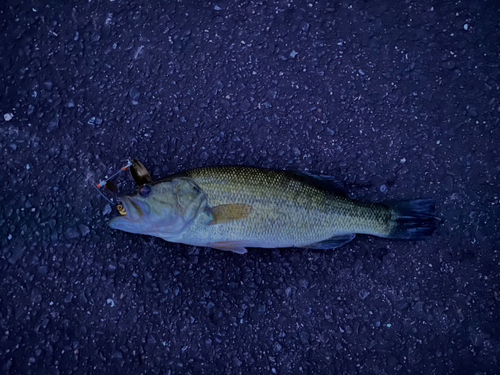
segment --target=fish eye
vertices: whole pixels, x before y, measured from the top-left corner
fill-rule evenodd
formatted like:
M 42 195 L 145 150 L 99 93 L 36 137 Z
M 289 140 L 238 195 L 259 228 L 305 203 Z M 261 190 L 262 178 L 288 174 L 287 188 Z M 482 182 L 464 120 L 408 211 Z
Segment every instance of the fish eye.
M 150 193 L 151 191 L 151 187 L 148 185 L 143 185 L 139 190 L 139 195 L 143 197 L 147 197 Z

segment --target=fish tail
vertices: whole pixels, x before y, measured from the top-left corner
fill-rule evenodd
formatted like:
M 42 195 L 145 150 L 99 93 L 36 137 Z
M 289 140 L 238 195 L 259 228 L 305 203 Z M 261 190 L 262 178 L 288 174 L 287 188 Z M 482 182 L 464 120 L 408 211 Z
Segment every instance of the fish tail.
M 435 215 L 435 201 L 432 199 L 417 199 L 413 200 L 407 200 L 388 203 L 393 212 L 393 218 L 391 224 L 391 229 L 387 238 L 418 240 L 426 239 L 431 236 L 436 229 L 439 220 Z

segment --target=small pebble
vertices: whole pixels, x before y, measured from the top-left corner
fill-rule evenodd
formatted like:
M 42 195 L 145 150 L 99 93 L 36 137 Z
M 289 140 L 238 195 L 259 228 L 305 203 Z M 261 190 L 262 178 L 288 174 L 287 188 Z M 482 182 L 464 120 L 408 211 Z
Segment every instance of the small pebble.
M 72 228 L 68 228 L 66 231 L 66 234 L 67 238 L 71 239 L 75 239 L 79 237 L 80 235 L 80 234 L 76 229 Z
M 103 215 L 107 215 L 111 213 L 112 212 L 112 208 L 111 208 L 110 204 L 107 204 L 104 208 L 102 213 Z
M 71 293 L 68 293 L 64 300 L 65 303 L 69 303 L 71 302 L 73 297 L 73 293 L 69 292 Z
M 47 132 L 49 133 L 57 129 L 58 128 L 59 120 L 57 116 L 50 120 L 47 128 Z
M 360 298 L 363 300 L 367 298 L 370 294 L 370 292 L 364 289 L 363 289 L 358 293 Z
M 138 88 L 132 87 L 129 92 L 129 96 L 134 100 L 140 99 L 139 98 L 141 94 L 137 89 Z
M 302 344 L 307 345 L 309 344 L 309 340 L 310 336 L 308 332 L 305 332 L 303 331 L 299 333 L 299 337 Z
M 9 121 L 15 116 L 11 113 L 7 113 L 3 115 L 5 121 Z
M 92 42 L 96 42 L 100 41 L 101 37 L 100 33 L 98 32 L 93 32 L 91 36 L 91 40 Z
M 88 226 L 81 224 L 80 223 L 79 227 L 81 234 L 84 236 L 90 233 L 90 228 Z

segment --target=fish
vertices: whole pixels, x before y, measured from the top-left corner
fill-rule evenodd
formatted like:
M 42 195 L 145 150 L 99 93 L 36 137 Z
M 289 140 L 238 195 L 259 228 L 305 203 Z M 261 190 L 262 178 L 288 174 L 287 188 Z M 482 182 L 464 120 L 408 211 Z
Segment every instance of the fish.
M 197 168 L 173 174 L 154 183 L 142 163 L 136 163 L 131 171 L 139 188 L 135 194 L 120 197 L 126 215 L 112 218 L 108 223 L 111 228 L 131 233 L 158 237 L 170 242 L 234 252 L 238 254 L 246 254 L 248 248 L 287 248 L 334 249 L 352 241 L 358 233 L 393 239 L 420 240 L 429 238 L 436 229 L 438 219 L 435 215 L 435 201 L 430 198 L 375 203 L 355 200 L 348 198 L 341 183 L 334 177 L 301 172 L 229 165 Z

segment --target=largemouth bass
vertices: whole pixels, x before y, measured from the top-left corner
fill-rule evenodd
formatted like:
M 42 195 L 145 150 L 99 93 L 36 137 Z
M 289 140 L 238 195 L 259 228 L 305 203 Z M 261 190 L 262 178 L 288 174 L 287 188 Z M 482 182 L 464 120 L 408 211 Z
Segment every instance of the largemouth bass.
M 246 253 L 248 247 L 269 248 L 300 247 L 318 249 L 333 249 L 351 241 L 357 233 L 389 238 L 416 240 L 428 238 L 435 231 L 434 200 L 422 199 L 394 202 L 386 204 L 357 201 L 347 198 L 333 178 L 288 171 L 278 171 L 253 167 L 231 166 L 218 166 L 193 169 L 172 175 L 156 182 L 152 181 L 144 167 L 139 163 L 133 174 L 141 175 L 135 182 L 142 184 L 135 195 L 128 195 L 121 197 L 125 215 L 113 218 L 109 223 L 109 227 L 132 233 L 149 235 L 159 237 L 167 241 L 234 252 L 240 254 Z

